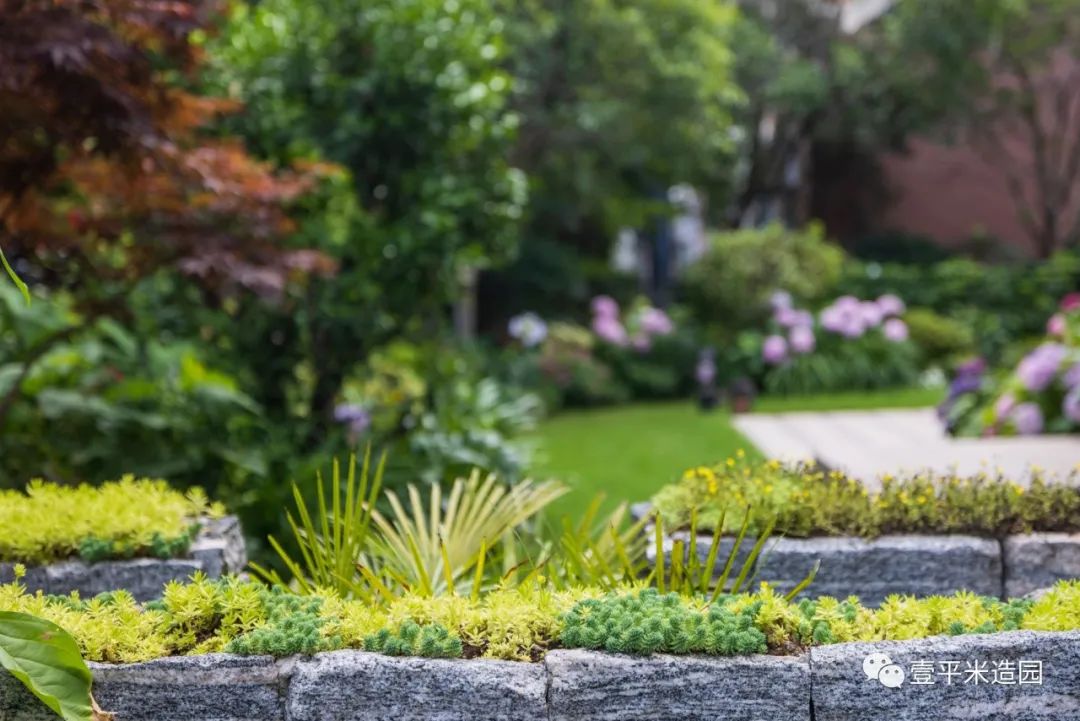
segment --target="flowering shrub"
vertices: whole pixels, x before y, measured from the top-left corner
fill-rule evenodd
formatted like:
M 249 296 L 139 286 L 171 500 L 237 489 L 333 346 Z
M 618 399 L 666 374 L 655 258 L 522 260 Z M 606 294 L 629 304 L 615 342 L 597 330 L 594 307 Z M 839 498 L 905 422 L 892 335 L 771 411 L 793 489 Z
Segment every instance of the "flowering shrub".
M 515 342 L 516 356 L 509 363 L 515 367 L 513 372 L 524 385 L 534 388 L 552 407 L 585 406 L 624 402 L 634 398 L 672 397 L 689 391 L 692 384 L 697 345 L 691 334 L 664 311 L 641 299 L 624 310 L 613 298 L 601 295 L 594 298 L 590 304 L 591 320 L 588 329 L 565 321 L 548 323 L 534 313 L 524 313 L 511 319 L 507 332 Z
M 654 506 L 669 525 L 689 525 L 691 513 L 695 513 L 698 527 L 715 531 L 723 518 L 725 531 L 737 531 L 743 515 L 735 509 L 752 505 L 762 518 L 776 517 L 776 533 L 798 537 L 844 535 L 868 536 L 911 533 L 941 534 L 958 533 L 996 537 L 1032 531 L 1080 531 L 1080 472 L 1058 483 L 1037 473 L 1026 488 L 1002 478 L 984 473 L 969 477 L 923 473 L 904 477 L 883 476 L 880 490 L 871 494 L 861 482 L 838 471 L 827 472 L 812 465 L 785 465 L 776 461 L 752 462 L 742 452 L 720 464 L 688 469 L 679 481 L 662 488 L 653 499 Z
M 474 360 L 455 349 L 397 341 L 371 353 L 367 362 L 345 379 L 334 409 L 334 418 L 353 447 L 367 444 L 406 451 L 396 455 L 409 460 L 391 468 L 389 484 L 418 477 L 435 484 L 477 468 L 497 473 L 512 483 L 521 479 L 530 460 L 530 446 L 523 437 L 534 428 L 543 411 L 540 399 L 485 375 Z M 528 338 L 535 338 L 537 331 L 530 328 Z
M 996 379 L 986 377 L 979 368 L 956 376 L 947 402 L 939 410 L 951 432 L 966 435 L 1030 435 L 1048 432 L 1070 432 L 1080 430 L 1080 292 L 1066 296 L 1061 302 L 1059 310 L 1048 320 L 1045 339 L 1021 359 L 1014 370 L 1004 377 Z
M 918 352 L 908 339 L 910 331 L 901 316 L 906 311 L 903 301 L 895 295 L 884 295 L 873 301 L 863 301 L 849 295 L 837 298 L 817 315 L 795 306 L 790 294 L 780 291 L 771 297 L 772 316 L 768 333 L 761 342 L 761 359 L 764 365 L 763 386 L 766 391 L 777 393 L 797 393 L 878 388 L 914 384 L 919 376 Z

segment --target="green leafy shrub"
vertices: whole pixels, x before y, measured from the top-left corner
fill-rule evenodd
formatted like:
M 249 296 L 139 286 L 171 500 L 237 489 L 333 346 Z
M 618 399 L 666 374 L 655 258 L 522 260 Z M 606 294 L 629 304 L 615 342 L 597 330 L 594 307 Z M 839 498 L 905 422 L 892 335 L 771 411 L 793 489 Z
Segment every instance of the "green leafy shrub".
M 791 355 L 781 364 L 766 370 L 761 386 L 767 393 L 778 395 L 795 395 L 910 387 L 916 384 L 921 374 L 917 348 L 911 343 L 891 341 L 876 333 L 869 333 L 858 338 L 843 339 L 827 334 L 819 334 L 819 345 L 812 353 Z
M 952 360 L 975 353 L 977 347 L 975 334 L 971 328 L 958 320 L 944 316 L 925 308 L 915 308 L 907 311 L 904 316 L 912 341 L 920 350 L 927 361 L 936 364 L 948 364 Z
M 715 466 L 688 469 L 680 480 L 661 489 L 652 502 L 670 525 L 689 525 L 693 514 L 701 529 L 716 530 L 729 507 L 753 506 L 776 521 L 776 532 L 798 537 L 840 535 L 874 536 L 893 533 L 970 534 L 994 537 L 1036 531 L 1080 531 L 1080 478 L 1075 474 L 1057 483 L 1036 471 L 1027 488 L 985 472 L 969 477 L 923 473 L 899 478 L 887 474 L 881 478 L 881 490 L 871 493 L 857 480 L 837 471 L 826 472 L 811 465 L 787 465 L 774 461 L 760 462 L 747 460 L 742 453 Z M 728 515 L 721 530 L 729 533 L 738 530 L 735 520 Z
M 384 628 L 364 639 L 364 650 L 394 656 L 416 656 L 432 658 L 461 658 L 463 646 L 460 639 L 452 634 L 444 627 L 437 624 L 422 625 L 407 620 L 394 630 Z
M 1032 435 L 1044 433 L 1068 433 L 1080 430 L 1080 294 L 1072 293 L 1062 299 L 1058 313 L 1048 319 L 1046 335 L 1041 342 L 1028 347 L 1010 372 L 984 378 L 980 373 L 969 382 L 958 373 L 949 396 L 941 410 L 949 422 L 950 432 L 959 435 Z
M 116 477 L 125 472 L 152 477 L 167 477 L 176 487 L 202 486 L 217 498 L 229 497 L 230 483 L 239 476 L 262 478 L 266 471 L 265 450 L 258 442 L 259 406 L 240 389 L 237 379 L 208 362 L 209 352 L 198 344 L 171 341 L 156 329 L 152 338 L 146 340 L 106 317 L 88 323 L 73 308 L 73 301 L 62 293 L 41 297 L 29 308 L 7 283 L 0 283 L 0 395 L 12 395 L 0 414 L 0 488 L 16 488 L 37 475 L 68 483 Z
M 727 337 L 734 331 L 761 326 L 769 315 L 769 298 L 776 290 L 787 290 L 797 301 L 808 303 L 822 298 L 834 288 L 841 272 L 844 255 L 838 247 L 828 242 L 820 225 L 812 224 L 800 231 L 787 229 L 776 222 L 763 228 L 718 233 L 711 238 L 707 253 L 687 271 L 683 289 L 685 301 L 700 321 Z
M 1080 255 L 1075 250 L 1058 253 L 1049 260 L 993 265 L 962 259 L 951 259 L 931 264 L 871 263 L 848 262 L 834 291 L 865 297 L 886 293 L 898 294 L 912 307 L 927 308 L 961 323 L 974 333 L 980 356 L 997 359 L 1004 347 L 1018 339 L 1042 333 L 1047 318 L 1056 310 L 1057 300 L 1080 285 Z
M 183 554 L 196 534 L 200 516 L 221 514 L 224 510 L 218 505 L 209 503 L 201 490 L 191 488 L 186 495 L 173 489 L 164 481 L 127 477 L 95 487 L 87 485 L 63 486 L 39 480 L 33 481 L 22 491 L 0 491 L 0 527 L 5 529 L 0 542 L 0 560 L 42 564 L 77 556 L 89 561 L 140 556 L 167 558 Z
M 647 589 L 634 594 L 614 595 L 583 601 L 576 605 L 565 615 L 560 639 L 563 646 L 569 648 L 585 648 L 640 655 L 659 653 L 706 653 L 716 655 L 746 655 L 766 652 L 765 634 L 753 625 L 758 607 L 751 605 L 736 613 L 721 603 L 711 605 L 703 610 L 693 608 L 687 599 L 675 593 L 659 594 L 655 589 Z

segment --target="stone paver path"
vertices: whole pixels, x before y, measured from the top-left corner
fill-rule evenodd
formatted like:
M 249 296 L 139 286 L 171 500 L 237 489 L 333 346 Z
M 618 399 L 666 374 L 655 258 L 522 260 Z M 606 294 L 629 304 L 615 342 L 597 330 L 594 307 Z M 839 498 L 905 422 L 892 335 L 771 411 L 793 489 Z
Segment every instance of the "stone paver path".
M 831 468 L 841 469 L 872 486 L 876 486 L 876 479 L 883 474 L 930 469 L 939 472 L 955 471 L 965 475 L 1000 468 L 1003 473 L 1020 481 L 1027 479 L 1033 466 L 1064 476 L 1080 465 L 1080 436 L 1048 436 L 1016 438 L 950 438 L 943 431 L 933 409 L 850 411 L 739 415 L 734 418 L 735 427 L 767 456 L 784 460 L 814 459 Z

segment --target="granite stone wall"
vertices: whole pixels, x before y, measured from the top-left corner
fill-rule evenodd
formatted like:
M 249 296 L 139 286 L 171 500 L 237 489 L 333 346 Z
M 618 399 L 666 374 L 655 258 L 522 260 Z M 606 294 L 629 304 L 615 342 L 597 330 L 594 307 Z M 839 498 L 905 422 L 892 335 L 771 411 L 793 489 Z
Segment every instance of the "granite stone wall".
M 802 539 L 770 538 L 755 565 L 756 581 L 767 581 L 786 593 L 821 562 L 813 582 L 803 595 L 845 597 L 856 595 L 867 605 L 876 606 L 891 594 L 948 595 L 963 590 L 1001 598 L 1019 597 L 1063 579 L 1080 578 L 1080 534 L 1036 533 L 1008 536 L 1004 541 L 965 535 L 897 535 L 868 539 L 852 537 L 826 537 Z M 665 539 L 665 552 L 669 558 L 675 538 L 695 547 L 702 562 L 706 559 L 712 537 L 699 536 L 695 544 L 690 544 L 686 533 L 678 532 Z M 733 542 L 723 539 L 714 575 L 719 575 Z M 737 561 L 744 561 L 755 541 L 748 537 L 740 547 Z M 650 561 L 656 554 L 650 551 Z
M 351 650 L 290 659 L 214 655 L 163 659 L 147 663 L 116 666 L 93 664 L 95 696 L 103 708 L 116 713 L 116 721 L 575 721 L 579 719 L 622 721 L 909 721 L 1060 721 L 1080 718 L 1080 632 L 1056 633 L 1014 632 L 893 642 L 841 644 L 816 648 L 797 656 L 701 657 L 630 657 L 578 650 L 551 651 L 542 663 L 395 658 Z M 0 721 L 44 721 L 51 718 L 45 707 L 12 677 L 0 671 Z
M 76 590 L 84 599 L 108 591 L 123 589 L 130 591 L 137 600 L 144 601 L 159 597 L 163 586 L 171 580 L 184 581 L 197 571 L 201 571 L 211 578 L 216 578 L 228 573 L 241 573 L 248 562 L 239 521 L 233 515 L 219 519 L 205 520 L 186 557 L 170 559 L 139 558 L 131 560 L 90 563 L 79 560 L 73 560 L 41 566 L 28 567 L 22 582 L 30 592 L 42 591 L 47 594 L 66 595 Z M 10 583 L 14 578 L 14 563 L 0 563 L 0 583 Z

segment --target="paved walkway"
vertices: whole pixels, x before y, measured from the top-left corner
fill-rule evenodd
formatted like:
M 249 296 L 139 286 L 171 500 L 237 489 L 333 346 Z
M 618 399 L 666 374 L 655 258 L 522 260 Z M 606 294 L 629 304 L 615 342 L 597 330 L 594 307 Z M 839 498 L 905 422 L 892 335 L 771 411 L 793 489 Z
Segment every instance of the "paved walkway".
M 955 439 L 945 435 L 933 409 L 850 411 L 739 415 L 734 418 L 735 427 L 767 456 L 784 460 L 814 459 L 831 468 L 842 469 L 873 487 L 881 474 L 930 469 L 941 472 L 956 471 L 962 474 L 972 474 L 984 469 L 998 469 L 1021 482 L 1028 477 L 1032 466 L 1064 476 L 1080 465 L 1080 436 L 1054 436 L 975 439 L 971 438 Z

